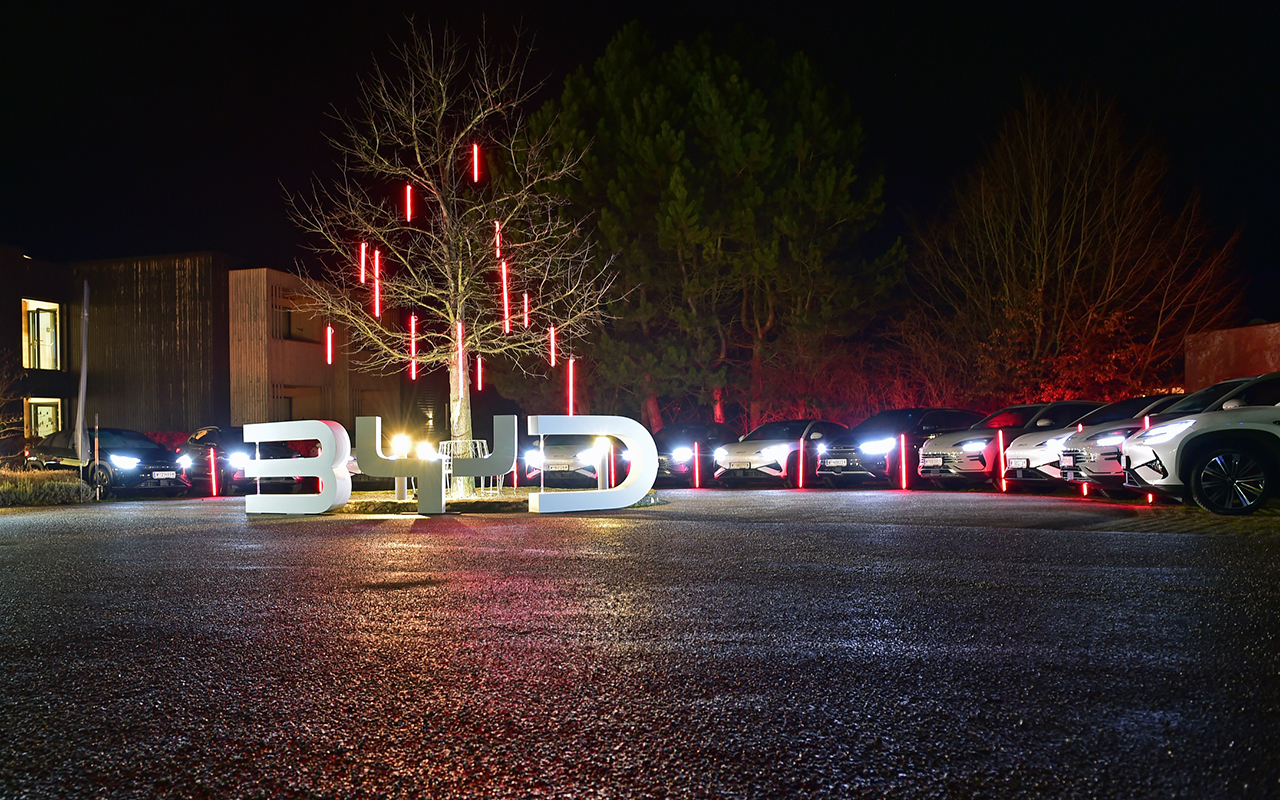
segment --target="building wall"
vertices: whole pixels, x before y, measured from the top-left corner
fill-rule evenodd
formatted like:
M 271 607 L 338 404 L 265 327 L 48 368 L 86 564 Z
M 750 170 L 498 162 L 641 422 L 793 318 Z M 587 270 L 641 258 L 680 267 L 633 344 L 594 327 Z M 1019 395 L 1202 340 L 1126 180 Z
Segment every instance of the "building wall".
M 96 412 L 101 424 L 150 431 L 192 431 L 207 424 L 227 425 L 230 420 L 227 275 L 235 260 L 223 254 L 199 253 L 87 262 L 70 265 L 74 276 L 90 283 L 89 317 L 87 419 L 90 425 Z M 79 302 L 73 305 L 73 318 L 78 318 Z M 73 330 L 71 339 L 78 345 L 78 330 Z
M 1226 379 L 1280 371 L 1280 323 L 1204 332 L 1188 336 L 1186 342 L 1186 391 L 1192 392 Z

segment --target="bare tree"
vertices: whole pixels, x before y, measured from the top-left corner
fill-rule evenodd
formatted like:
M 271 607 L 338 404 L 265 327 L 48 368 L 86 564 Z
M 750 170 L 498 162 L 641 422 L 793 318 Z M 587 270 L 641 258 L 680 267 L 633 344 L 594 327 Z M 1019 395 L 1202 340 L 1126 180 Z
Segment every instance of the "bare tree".
M 23 464 L 23 451 L 25 427 L 23 413 L 23 396 L 21 385 L 24 375 L 18 354 L 14 349 L 0 353 L 0 465 L 9 466 L 19 466 Z
M 918 303 L 901 336 L 914 359 L 953 399 L 1046 399 L 1072 394 L 1116 395 L 1179 382 L 1183 340 L 1188 333 L 1223 324 L 1233 315 L 1240 295 L 1230 261 L 1234 237 L 1220 247 L 1212 242 L 1194 197 L 1177 214 L 1169 211 L 1161 193 L 1169 165 L 1153 147 L 1127 141 L 1115 108 L 1085 94 L 1052 98 L 1027 88 L 1024 108 L 1009 120 L 983 163 L 958 190 L 950 217 L 922 233 L 910 267 Z
M 454 439 L 471 438 L 470 381 L 475 357 L 493 357 L 513 363 L 538 363 L 527 355 L 548 349 L 552 326 L 560 338 L 580 337 L 599 324 L 612 280 L 609 264 L 595 267 L 581 221 L 569 214 L 551 184 L 572 178 L 580 154 L 552 148 L 549 136 L 532 137 L 523 122 L 522 109 L 538 86 L 526 85 L 527 49 L 518 41 L 511 51 L 499 53 L 484 39 L 470 52 L 448 32 L 440 37 L 414 30 L 407 44 L 396 48 L 391 69 L 378 65 L 362 84 L 359 112 L 338 117 L 343 135 L 329 139 L 339 154 L 340 177 L 332 186 L 315 182 L 309 195 L 288 197 L 293 217 L 300 226 L 317 236 L 323 275 L 307 278 L 303 309 L 338 324 L 348 333 L 347 347 L 358 369 L 385 374 L 410 370 L 412 348 L 417 371 L 446 368 L 450 377 L 451 429 Z M 409 342 L 411 315 L 418 334 Z M 360 280 L 362 243 L 365 281 Z

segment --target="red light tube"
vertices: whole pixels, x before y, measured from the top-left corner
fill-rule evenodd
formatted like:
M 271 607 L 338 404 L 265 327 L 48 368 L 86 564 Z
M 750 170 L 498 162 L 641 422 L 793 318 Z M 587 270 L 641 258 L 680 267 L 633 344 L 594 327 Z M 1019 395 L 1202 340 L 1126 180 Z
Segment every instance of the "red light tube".
M 360 270 L 359 275 L 360 283 L 366 283 L 367 244 L 366 242 L 361 242 L 360 247 L 360 253 L 359 264 Z
M 494 224 L 495 226 L 495 259 L 501 259 L 500 222 L 495 220 Z
M 1145 414 L 1143 421 L 1143 429 L 1146 430 L 1150 428 L 1150 416 Z
M 700 475 L 699 452 L 699 444 L 696 440 L 693 445 L 694 461 L 694 489 L 700 488 Z
M 329 324 L 326 329 L 326 364 L 333 365 L 333 344 L 334 328 Z
M 210 472 L 211 492 L 212 497 L 218 495 L 217 475 L 216 460 L 216 448 L 211 447 L 209 451 Z
M 477 391 L 481 391 L 483 388 L 483 366 L 482 357 L 477 356 L 476 363 L 476 387 Z
M 479 163 L 479 149 L 478 144 L 473 144 L 472 152 L 473 168 L 473 182 L 478 183 L 479 181 L 479 172 L 480 168 Z
M 802 435 L 799 441 L 798 458 L 798 465 L 797 488 L 804 488 L 804 439 Z
M 381 312 L 380 289 L 380 251 L 375 248 L 373 261 L 374 265 L 374 271 L 373 275 L 374 281 L 374 316 L 380 319 Z
M 568 416 L 574 416 L 574 368 L 575 358 L 568 358 Z
M 406 221 L 412 221 L 412 193 L 411 184 L 406 184 L 405 189 L 405 205 Z
M 1002 430 L 998 430 L 998 459 L 997 463 L 999 471 L 999 484 L 1001 492 L 1007 492 L 1007 482 L 1004 475 L 1006 470 L 1005 465 L 1005 450 Z
M 410 356 L 410 379 L 416 381 L 417 374 L 416 353 L 416 340 L 417 336 L 416 329 L 416 315 L 411 315 L 410 320 L 409 348 Z
M 555 327 L 551 326 L 549 330 L 549 351 L 550 365 L 554 367 L 556 364 L 556 338 Z
M 1088 497 L 1089 493 L 1089 484 L 1086 482 L 1081 484 L 1082 497 Z
M 508 269 L 506 261 L 501 261 L 502 288 L 502 293 L 504 320 L 504 333 L 511 333 L 511 328 L 509 304 Z
M 1149 504 L 1153 504 L 1154 502 L 1154 496 L 1151 492 L 1146 495 L 1147 499 L 1147 503 Z
M 907 447 L 905 439 L 905 432 L 899 436 L 900 454 L 900 473 L 901 483 L 900 488 L 904 490 L 908 489 L 907 460 Z
M 525 328 L 529 328 L 529 300 L 527 292 L 523 294 L 523 325 Z

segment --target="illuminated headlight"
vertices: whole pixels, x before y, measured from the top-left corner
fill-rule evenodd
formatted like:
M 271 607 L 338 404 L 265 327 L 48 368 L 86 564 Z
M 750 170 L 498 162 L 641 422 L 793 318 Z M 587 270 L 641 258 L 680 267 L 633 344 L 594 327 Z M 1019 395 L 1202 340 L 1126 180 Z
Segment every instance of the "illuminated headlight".
M 779 463 L 786 458 L 790 451 L 789 445 L 783 444 L 763 448 L 759 451 L 760 455 Z
M 620 457 L 622 461 L 630 463 L 631 457 L 629 451 L 625 450 L 620 453 Z
M 1182 420 L 1175 422 L 1156 426 L 1138 435 L 1137 439 L 1144 444 L 1160 444 L 1168 441 L 1182 433 L 1195 424 L 1195 420 Z
M 138 458 L 116 455 L 109 455 L 110 462 L 117 467 L 124 470 L 131 470 L 137 467 L 139 460 Z
M 1092 443 L 1096 446 L 1113 446 L 1121 444 L 1127 437 L 1124 433 L 1111 433 L 1092 440 Z
M 717 447 L 713 453 L 714 458 L 719 461 L 722 460 L 727 459 L 729 454 L 726 448 L 722 447 Z
M 1037 447 L 1044 447 L 1051 452 L 1060 453 L 1064 443 L 1072 434 L 1065 435 L 1049 439 L 1038 444 Z
M 416 446 L 415 452 L 417 459 L 425 461 L 432 461 L 439 460 L 440 456 L 430 441 L 421 441 Z
M 687 447 L 677 447 L 672 452 L 672 459 L 677 463 L 686 463 L 692 459 L 693 455 L 692 449 Z
M 193 461 L 189 454 L 182 454 L 176 459 L 176 463 L 183 469 L 190 469 L 193 465 Z
M 229 455 L 228 460 L 231 466 L 236 470 L 243 471 L 248 465 L 251 459 L 247 453 L 241 452 L 234 452 Z
M 527 466 L 535 468 L 540 468 L 543 463 L 543 455 L 540 450 L 534 449 L 535 450 L 530 450 L 525 453 L 525 461 Z
M 594 464 L 598 462 L 602 456 L 602 450 L 598 448 L 589 448 L 576 454 L 575 458 L 579 461 Z
M 868 455 L 879 455 L 887 453 L 893 449 L 897 443 L 897 439 L 891 437 L 865 442 L 858 447 L 859 451 Z
M 985 449 L 992 440 L 989 438 L 983 438 L 964 441 L 959 444 L 961 451 L 968 453 L 979 452 Z
M 817 455 L 825 455 L 827 451 L 827 448 L 825 444 L 819 443 L 816 448 Z

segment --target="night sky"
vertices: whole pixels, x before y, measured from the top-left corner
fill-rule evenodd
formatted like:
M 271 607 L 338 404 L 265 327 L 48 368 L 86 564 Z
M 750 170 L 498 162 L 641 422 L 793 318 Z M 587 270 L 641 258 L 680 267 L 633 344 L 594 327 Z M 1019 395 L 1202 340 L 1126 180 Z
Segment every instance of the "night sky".
M 357 77 L 406 30 L 408 14 L 421 26 L 447 23 L 466 38 L 482 21 L 503 37 L 519 22 L 536 37 L 535 71 L 547 78 L 549 97 L 568 71 L 599 56 L 617 28 L 637 17 L 665 44 L 706 31 L 727 34 L 736 27 L 774 37 L 782 50 L 806 50 L 851 97 L 869 138 L 868 163 L 886 173 L 889 210 L 883 235 L 895 235 L 938 212 L 952 184 L 976 163 L 1006 114 L 1018 106 L 1024 80 L 1049 88 L 1090 87 L 1117 101 L 1131 135 L 1149 135 L 1174 163 L 1168 197 L 1178 203 L 1198 189 L 1209 220 L 1221 238 L 1242 227 L 1237 261 L 1252 285 L 1247 316 L 1280 322 L 1280 162 L 1277 123 L 1279 14 L 1274 3 L 1110 6 L 1067 3 L 996 6 L 849 3 L 836 13 L 799 3 L 718 6 L 498 3 L 384 3 L 282 7 L 197 3 L 149 6 L 107 4 L 73 13 L 74 4 L 30 3 L 6 10 L 0 61 L 0 242 L 54 262 L 214 249 L 243 258 L 248 265 L 287 268 L 307 254 L 285 213 L 282 187 L 304 188 L 313 174 L 327 175 L 332 159 L 322 135 L 330 106 L 351 109 Z

